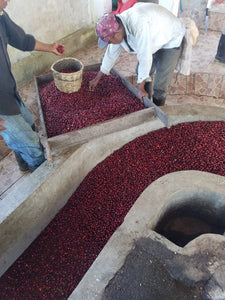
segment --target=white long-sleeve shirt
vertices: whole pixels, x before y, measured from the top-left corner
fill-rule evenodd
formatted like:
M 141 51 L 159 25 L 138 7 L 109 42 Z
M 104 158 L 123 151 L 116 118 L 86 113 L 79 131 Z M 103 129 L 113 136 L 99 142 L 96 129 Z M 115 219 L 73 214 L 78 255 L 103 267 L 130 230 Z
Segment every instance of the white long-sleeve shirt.
M 100 70 L 105 74 L 109 74 L 117 59 L 123 47 L 128 53 L 136 53 L 139 64 L 138 73 L 138 77 L 137 84 L 148 78 L 152 63 L 152 55 L 161 48 L 170 48 L 179 47 L 185 33 L 185 27 L 182 22 L 166 9 L 158 4 L 148 3 L 137 3 L 131 8 L 123 12 L 118 16 L 121 20 L 125 29 L 127 40 L 127 44 L 124 39 L 120 44 L 109 44 L 105 53 Z

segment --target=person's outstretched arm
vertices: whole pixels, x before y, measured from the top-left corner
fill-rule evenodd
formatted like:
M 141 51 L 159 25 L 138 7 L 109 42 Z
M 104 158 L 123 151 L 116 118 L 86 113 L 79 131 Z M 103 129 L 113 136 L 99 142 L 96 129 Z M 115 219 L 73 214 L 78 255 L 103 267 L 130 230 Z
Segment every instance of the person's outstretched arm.
M 65 52 L 64 46 L 62 44 L 55 42 L 57 43 L 48 44 L 41 42 L 37 40 L 36 39 L 34 50 L 36 51 L 40 51 L 53 53 L 60 56 L 64 54 Z

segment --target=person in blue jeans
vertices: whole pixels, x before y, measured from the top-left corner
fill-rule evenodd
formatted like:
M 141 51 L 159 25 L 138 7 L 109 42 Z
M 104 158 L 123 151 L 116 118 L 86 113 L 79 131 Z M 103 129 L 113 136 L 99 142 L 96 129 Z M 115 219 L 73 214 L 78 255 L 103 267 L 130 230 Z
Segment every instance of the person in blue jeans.
M 7 49 L 8 44 L 15 48 L 24 51 L 41 51 L 53 53 L 60 56 L 64 54 L 64 50 L 62 54 L 57 50 L 59 46 L 63 48 L 63 45 L 56 43 L 49 44 L 43 43 L 35 39 L 33 35 L 26 34 L 23 29 L 13 22 L 4 10 L 10 0 L 0 0 L 0 67 L 1 71 L 0 76 L 0 131 L 3 138 L 8 147 L 14 151 L 21 172 L 32 172 L 45 161 L 44 150 L 40 142 L 39 136 L 35 129 L 34 121 L 30 112 L 23 102 L 18 92 L 15 79 L 11 70 L 11 65 Z

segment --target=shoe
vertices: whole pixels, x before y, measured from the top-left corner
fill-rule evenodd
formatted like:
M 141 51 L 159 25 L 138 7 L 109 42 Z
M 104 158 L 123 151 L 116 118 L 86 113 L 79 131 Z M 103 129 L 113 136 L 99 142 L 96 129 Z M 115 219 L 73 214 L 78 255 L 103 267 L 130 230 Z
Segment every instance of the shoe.
M 216 56 L 215 59 L 220 62 L 225 63 L 225 57 L 222 57 Z
M 28 168 L 29 166 L 29 171 L 32 173 L 33 172 L 42 164 L 47 160 L 45 159 L 41 164 L 34 166 L 30 166 L 29 164 Z
M 15 153 L 15 157 L 17 161 L 19 168 L 21 174 L 25 174 L 29 172 L 30 172 L 29 166 L 28 165 L 23 159 L 20 154 L 21 153 L 15 152 L 13 153 Z
M 29 166 L 29 172 L 32 173 L 40 166 Z
M 160 106 L 164 106 L 165 104 L 166 99 L 165 98 L 161 99 L 158 99 L 154 98 L 154 95 L 153 97 L 153 102 L 155 105 Z
M 20 170 L 20 173 L 24 175 L 25 174 L 30 173 L 30 170 L 28 169 L 26 170 Z

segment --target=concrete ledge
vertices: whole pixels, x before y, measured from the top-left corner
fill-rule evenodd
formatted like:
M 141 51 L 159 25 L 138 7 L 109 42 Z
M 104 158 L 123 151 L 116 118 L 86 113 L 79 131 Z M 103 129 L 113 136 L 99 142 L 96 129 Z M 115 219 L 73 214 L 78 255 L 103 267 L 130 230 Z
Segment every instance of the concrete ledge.
M 12 71 L 15 77 L 18 84 L 21 84 L 30 80 L 34 76 L 36 76 L 50 68 L 53 62 L 60 58 L 53 54 L 33 51 L 28 57 L 26 57 L 23 59 L 12 65 Z M 65 46 L 66 52 L 66 56 L 70 56 L 75 52 L 85 47 L 96 39 L 95 27 L 90 27 L 83 29 L 79 30 L 68 36 L 59 41 Z
M 165 106 L 161 108 L 167 114 L 169 119 L 168 121 L 170 126 L 185 122 L 206 121 L 225 121 L 225 114 L 224 116 L 225 109 L 220 107 L 215 107 L 199 105 L 191 105 L 187 106 L 177 105 L 171 106 L 173 105 L 169 106 Z

